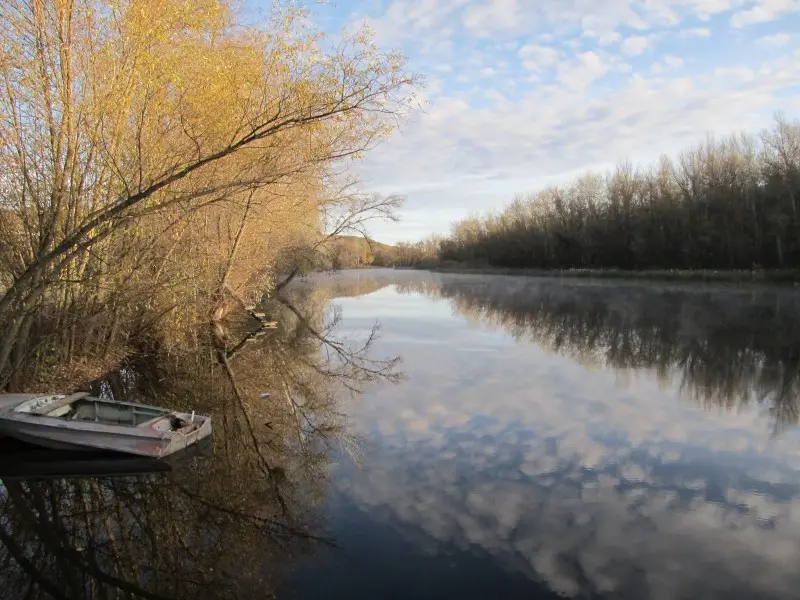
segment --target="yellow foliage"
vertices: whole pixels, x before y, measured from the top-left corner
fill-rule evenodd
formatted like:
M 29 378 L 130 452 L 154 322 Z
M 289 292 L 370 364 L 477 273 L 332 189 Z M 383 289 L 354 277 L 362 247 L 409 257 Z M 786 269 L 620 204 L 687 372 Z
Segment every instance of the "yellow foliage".
M 0 137 L 1 207 L 21 229 L 0 253 L 0 278 L 9 287 L 0 299 L 0 316 L 11 319 L 14 306 L 28 306 L 47 298 L 74 303 L 113 303 L 117 312 L 165 311 L 178 306 L 202 320 L 225 291 L 248 298 L 268 285 L 275 258 L 287 248 L 316 241 L 328 201 L 324 183 L 329 174 L 391 134 L 396 118 L 408 109 L 417 79 L 404 73 L 401 56 L 379 52 L 366 29 L 324 51 L 321 33 L 310 28 L 305 14 L 292 3 L 276 4 L 269 22 L 256 27 L 242 25 L 228 0 L 1 0 L 4 19 L 0 25 Z M 75 293 L 59 295 L 66 281 L 92 282 Z M 6 361 L 0 349 L 0 372 Z

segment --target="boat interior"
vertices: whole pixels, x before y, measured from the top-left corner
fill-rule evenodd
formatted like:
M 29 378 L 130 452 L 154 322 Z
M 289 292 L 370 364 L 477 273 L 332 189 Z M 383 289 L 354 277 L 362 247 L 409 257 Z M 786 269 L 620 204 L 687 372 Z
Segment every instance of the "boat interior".
M 145 407 L 138 407 L 122 404 L 111 404 L 88 400 L 79 400 L 69 405 L 69 409 L 63 416 L 76 421 L 91 421 L 111 424 L 137 426 L 154 418 L 164 416 L 164 411 Z M 49 413 L 48 416 L 62 416 Z
M 165 417 L 169 411 L 147 406 L 100 400 L 81 393 L 68 396 L 53 396 L 36 398 L 18 406 L 15 411 L 74 421 L 88 421 L 113 425 L 124 425 L 137 427 L 158 417 Z

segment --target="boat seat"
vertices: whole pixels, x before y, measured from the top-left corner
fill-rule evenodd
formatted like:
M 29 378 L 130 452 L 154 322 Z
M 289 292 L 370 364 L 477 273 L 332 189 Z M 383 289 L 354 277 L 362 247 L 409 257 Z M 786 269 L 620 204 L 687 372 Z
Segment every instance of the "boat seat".
M 51 417 L 60 417 L 64 416 L 68 414 L 72 408 L 70 404 L 66 404 L 55 409 L 47 413 L 46 412 L 46 416 Z
M 75 413 L 72 417 L 72 420 L 83 421 L 95 421 L 96 419 L 95 407 L 93 403 L 88 404 L 80 403 L 75 408 Z
M 42 406 L 31 411 L 31 414 L 44 415 L 54 417 L 59 417 L 68 413 L 71 408 L 71 404 L 76 401 L 85 398 L 91 394 L 88 392 L 78 392 L 66 396 L 54 402 Z

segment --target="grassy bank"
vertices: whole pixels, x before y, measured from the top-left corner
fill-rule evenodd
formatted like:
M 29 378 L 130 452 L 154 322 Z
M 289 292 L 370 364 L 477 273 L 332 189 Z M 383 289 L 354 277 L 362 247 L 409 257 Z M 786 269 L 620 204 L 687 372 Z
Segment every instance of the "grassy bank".
M 658 269 L 638 270 L 608 269 L 552 269 L 507 268 L 454 262 L 448 261 L 441 264 L 417 267 L 439 272 L 474 274 L 511 275 L 522 276 L 594 278 L 601 279 L 623 279 L 665 281 L 681 281 L 778 284 L 800 286 L 800 269 L 760 270 L 667 270 Z

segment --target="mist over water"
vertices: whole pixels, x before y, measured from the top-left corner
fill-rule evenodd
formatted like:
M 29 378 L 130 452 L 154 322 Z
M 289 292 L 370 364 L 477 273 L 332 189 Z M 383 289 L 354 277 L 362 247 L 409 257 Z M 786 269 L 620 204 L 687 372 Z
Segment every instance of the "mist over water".
M 796 567 L 800 558 L 800 441 L 796 427 L 800 394 L 800 295 L 790 289 L 633 283 L 443 274 L 377 270 L 314 279 L 314 285 L 332 288 L 343 316 L 342 336 L 358 340 L 379 320 L 382 336 L 373 349 L 377 356 L 401 355 L 406 378 L 397 386 L 376 386 L 353 404 L 348 416 L 368 447 L 359 465 L 343 459 L 332 468 L 333 489 L 328 506 L 332 534 L 343 546 L 297 571 L 294 590 L 301 598 L 330 594 L 339 597 L 519 597 L 710 598 L 793 597 L 800 585 Z

